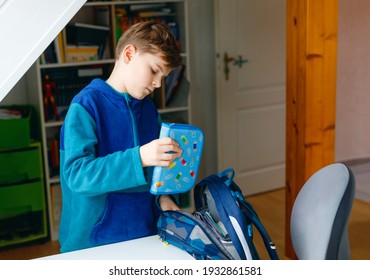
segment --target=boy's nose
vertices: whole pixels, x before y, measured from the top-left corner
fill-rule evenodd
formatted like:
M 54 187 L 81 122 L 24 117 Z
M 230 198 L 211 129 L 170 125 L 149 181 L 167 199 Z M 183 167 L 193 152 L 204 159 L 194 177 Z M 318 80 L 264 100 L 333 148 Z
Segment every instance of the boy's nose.
M 160 88 L 161 86 L 161 79 L 155 79 L 153 82 L 153 86 L 156 88 Z

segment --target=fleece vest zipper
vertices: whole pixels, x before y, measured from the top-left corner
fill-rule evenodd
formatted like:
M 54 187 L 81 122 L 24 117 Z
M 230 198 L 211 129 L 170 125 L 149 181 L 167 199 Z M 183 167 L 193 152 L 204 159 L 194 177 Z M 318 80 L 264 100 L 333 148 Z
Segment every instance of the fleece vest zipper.
M 132 126 L 133 130 L 134 146 L 135 147 L 139 145 L 138 140 L 136 125 L 136 122 L 132 111 L 130 105 L 131 101 L 131 97 L 127 94 L 126 93 L 125 97 L 127 104 L 131 119 Z

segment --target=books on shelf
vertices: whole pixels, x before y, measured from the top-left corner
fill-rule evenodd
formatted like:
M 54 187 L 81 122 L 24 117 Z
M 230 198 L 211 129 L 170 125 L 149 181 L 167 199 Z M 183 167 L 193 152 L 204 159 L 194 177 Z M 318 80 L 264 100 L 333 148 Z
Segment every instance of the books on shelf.
M 109 27 L 107 26 L 94 25 L 82 23 L 76 23 L 72 25 L 69 25 L 61 32 L 58 35 L 51 43 L 42 54 L 40 62 L 42 64 L 56 63 L 73 62 L 80 62 L 94 60 L 103 59 L 109 48 L 107 47 L 109 40 Z
M 183 76 L 176 91 L 176 93 L 168 103 L 166 106 L 169 107 L 179 107 L 188 106 L 188 99 L 190 88 L 190 84 L 186 77 L 184 76 Z
M 67 43 L 71 44 L 80 45 L 98 45 L 105 44 L 106 39 L 109 33 L 109 27 L 105 26 L 96 25 L 81 23 L 78 22 L 72 25 L 67 25 Z
M 172 70 L 166 78 L 165 81 L 165 102 L 166 106 L 168 105 L 177 93 L 178 92 L 178 88 L 183 77 L 185 67 L 184 65 L 180 65 Z
M 62 207 L 62 199 L 61 186 L 58 184 L 53 184 L 50 189 L 51 191 L 51 196 L 52 204 L 51 202 L 52 212 L 51 210 L 52 218 L 52 227 L 55 232 L 59 232 L 60 219 L 61 215 Z
M 42 64 L 57 63 L 57 58 L 55 48 L 55 41 L 52 41 L 48 47 L 45 50 L 42 54 L 41 57 L 41 62 Z
M 79 45 L 67 45 L 66 47 L 65 58 L 66 62 L 78 62 L 91 61 L 98 60 L 99 50 L 99 46 L 97 45 L 77 46 Z
M 58 35 L 40 57 L 41 64 L 75 62 L 80 62 L 97 58 L 95 53 L 88 52 L 80 55 L 81 50 L 72 50 L 69 46 L 67 51 L 67 45 L 84 46 L 98 46 L 98 59 L 112 58 L 114 45 L 118 40 L 123 32 L 131 25 L 141 21 L 151 20 L 167 23 L 175 36 L 180 46 L 181 45 L 178 26 L 176 20 L 176 5 L 164 2 L 142 1 L 142 3 L 127 3 L 127 5 L 117 5 L 113 10 L 107 5 L 98 5 L 94 8 L 95 12 L 95 16 L 92 22 L 86 23 L 91 18 L 85 18 L 80 21 L 68 24 L 64 30 Z M 71 54 L 71 51 L 78 52 L 78 54 Z M 111 31 L 112 26 L 116 30 Z
M 167 23 L 170 28 L 178 41 L 180 40 L 178 31 L 177 24 L 174 20 L 173 15 L 173 11 L 171 7 L 168 3 L 145 3 L 139 4 L 128 5 L 124 7 L 122 6 L 116 9 L 115 20 L 116 28 L 114 36 L 115 38 L 115 42 L 117 42 L 123 32 L 124 33 L 128 27 L 138 22 L 150 20 L 157 22 L 163 22 Z
M 48 139 L 48 147 L 49 167 L 50 173 L 49 175 L 53 177 L 59 175 L 60 164 L 59 143 L 59 135 L 56 135 L 56 137 L 52 139 Z
M 63 120 L 70 104 L 74 96 L 78 93 L 95 78 L 100 78 L 105 80 L 110 76 L 112 65 L 110 64 L 93 64 L 89 65 L 80 65 L 65 67 L 47 68 L 41 70 L 41 77 L 43 77 L 43 87 L 45 83 L 45 77 L 49 75 L 49 79 L 53 82 L 55 88 L 54 101 L 57 108 L 58 117 L 53 115 L 53 110 L 49 110 L 51 114 L 46 116 L 45 121 L 58 120 Z
M 160 109 L 164 109 L 172 107 L 184 107 L 188 106 L 188 99 L 190 87 L 190 84 L 184 74 L 185 70 L 185 65 L 180 65 L 172 70 L 162 83 L 163 86 L 152 93 L 150 97 L 151 97 L 156 107 Z
M 84 46 L 98 46 L 98 59 L 102 59 L 107 43 L 109 36 L 109 30 L 110 30 L 108 26 L 104 26 L 88 24 L 78 22 L 72 25 L 67 25 L 66 29 L 67 37 L 67 44 L 71 45 Z
M 54 40 L 54 44 L 56 56 L 56 62 L 58 63 L 62 63 L 66 62 L 65 57 L 65 52 L 64 48 L 65 44 L 63 37 L 63 32 L 60 32 L 56 38 Z

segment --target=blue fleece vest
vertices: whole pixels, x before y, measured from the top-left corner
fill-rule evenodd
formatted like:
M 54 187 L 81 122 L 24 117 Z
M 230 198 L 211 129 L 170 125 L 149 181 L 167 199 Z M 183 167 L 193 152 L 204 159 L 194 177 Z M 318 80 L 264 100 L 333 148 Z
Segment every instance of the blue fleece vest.
M 157 138 L 159 133 L 159 115 L 152 101 L 148 97 L 141 100 L 132 99 L 127 93 L 120 94 L 113 89 L 105 82 L 99 79 L 95 79 L 73 99 L 61 130 L 60 141 L 60 169 L 62 192 L 62 212 L 59 236 L 61 247 L 61 252 L 65 252 L 156 234 L 156 223 L 158 212 L 153 196 L 148 192 L 153 168 L 142 168 L 139 152 L 139 147 Z

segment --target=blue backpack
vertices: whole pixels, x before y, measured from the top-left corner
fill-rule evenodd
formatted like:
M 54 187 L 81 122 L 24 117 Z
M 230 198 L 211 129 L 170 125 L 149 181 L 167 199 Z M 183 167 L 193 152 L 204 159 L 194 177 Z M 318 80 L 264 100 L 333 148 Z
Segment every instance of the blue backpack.
M 259 255 L 253 242 L 253 228 L 255 227 L 260 234 L 271 259 L 275 260 L 279 259 L 275 246 L 261 222 L 257 214 L 250 203 L 246 201 L 240 189 L 233 180 L 234 174 L 234 169 L 227 169 L 217 175 L 211 175 L 199 182 L 194 188 L 194 200 L 196 209 L 192 214 L 182 211 L 166 211 L 162 212 L 157 223 L 158 233 L 163 242 L 167 242 L 180 248 L 186 251 L 196 259 L 225 260 L 256 260 L 260 259 Z

